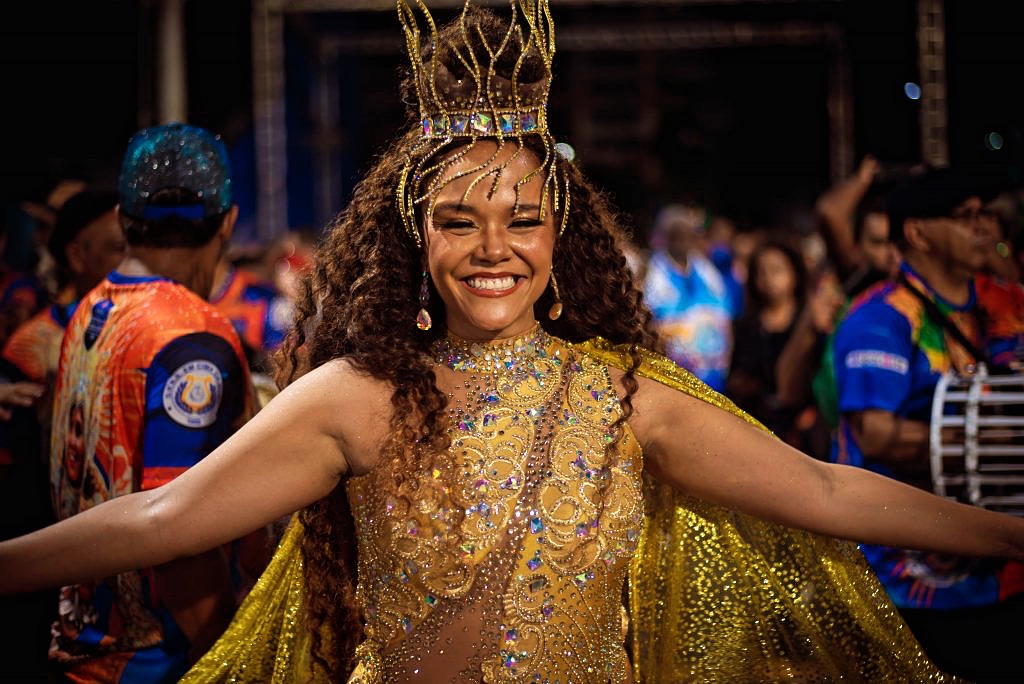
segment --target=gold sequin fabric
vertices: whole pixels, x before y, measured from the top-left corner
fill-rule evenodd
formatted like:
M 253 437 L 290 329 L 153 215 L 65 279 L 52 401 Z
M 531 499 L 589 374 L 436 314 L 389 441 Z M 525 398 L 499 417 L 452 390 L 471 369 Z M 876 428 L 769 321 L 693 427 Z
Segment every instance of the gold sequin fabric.
M 438 346 L 439 384 L 448 386 L 453 417 L 448 465 L 427 474 L 441 484 L 443 501 L 410 506 L 386 494 L 390 488 L 374 474 L 349 480 L 348 491 L 359 537 L 359 599 L 368 645 L 362 653 L 381 663 L 376 672 L 361 672 L 358 681 L 399 681 L 429 672 L 431 681 L 541 682 L 621 682 L 627 669 L 620 611 L 625 575 L 642 530 L 641 460 L 636 441 L 627 428 L 617 442 L 611 426 L 622 413 L 607 368 L 538 330 L 522 339 L 498 344 L 470 344 L 451 339 Z
M 480 361 L 504 363 L 503 353 L 484 360 L 470 348 L 439 361 L 458 379 L 469 362 L 473 382 L 449 382 L 454 402 L 451 459 L 430 475 L 447 498 L 442 505 L 407 505 L 391 498 L 375 473 L 349 480 L 348 491 L 359 532 L 359 602 L 367 632 L 351 682 L 440 681 L 622 682 L 627 675 L 621 612 L 623 583 L 628 564 L 633 678 L 641 682 L 952 682 L 928 661 L 853 544 L 788 529 L 688 499 L 641 476 L 641 452 L 627 426 L 612 450 L 604 449 L 619 408 L 607 369 L 629 367 L 629 351 L 599 339 L 573 346 L 542 335 L 536 340 L 543 357 L 502 377 L 512 381 L 491 389 L 483 379 L 495 376 Z M 186 682 L 311 682 L 302 623 L 301 528 L 293 524 L 270 566 L 224 636 L 185 678 Z M 741 416 L 731 403 L 664 358 L 644 351 L 640 374 Z
M 187 684 L 210 682 L 292 683 L 313 681 L 308 660 L 308 637 L 303 628 L 304 589 L 301 548 L 302 529 L 296 515 L 292 520 L 274 556 L 236 614 L 228 628 L 215 644 L 179 682 Z

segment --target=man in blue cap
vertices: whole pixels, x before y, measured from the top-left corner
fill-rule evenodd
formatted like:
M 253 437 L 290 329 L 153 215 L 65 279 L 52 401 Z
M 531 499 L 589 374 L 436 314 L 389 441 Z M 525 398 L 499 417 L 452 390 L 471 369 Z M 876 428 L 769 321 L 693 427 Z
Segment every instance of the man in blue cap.
M 232 233 L 237 214 L 231 198 L 230 168 L 224 144 L 208 131 L 181 123 L 142 130 L 130 140 L 119 180 L 119 218 L 128 247 L 122 263 L 82 300 L 68 326 L 59 364 L 50 457 L 52 494 L 58 517 L 66 518 L 116 496 L 158 487 L 184 472 L 226 439 L 252 414 L 249 371 L 237 336 L 230 322 L 207 303 L 218 260 Z M 50 654 L 71 681 L 104 682 L 174 682 L 220 633 L 234 612 L 235 598 L 228 558 L 219 550 L 143 571 L 127 573 L 91 584 L 63 586 Z

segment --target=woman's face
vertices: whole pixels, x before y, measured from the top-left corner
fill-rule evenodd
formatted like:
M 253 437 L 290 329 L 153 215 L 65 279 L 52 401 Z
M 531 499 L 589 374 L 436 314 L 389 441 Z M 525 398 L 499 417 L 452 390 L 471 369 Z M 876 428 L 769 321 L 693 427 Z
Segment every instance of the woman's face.
M 448 331 L 468 339 L 493 339 L 514 336 L 529 330 L 535 323 L 533 306 L 548 285 L 556 233 L 554 217 L 549 204 L 540 220 L 540 209 L 545 175 L 538 174 L 520 188 L 517 208 L 515 184 L 540 165 L 537 155 L 508 142 L 488 166 L 448 183 L 438 194 L 425 234 L 428 266 L 434 285 L 446 307 Z M 486 163 L 495 152 L 497 144 L 485 140 L 474 145 L 467 154 L 444 172 L 447 180 Z M 481 173 L 495 170 L 507 163 L 492 195 L 494 176 L 488 175 L 466 192 Z
M 777 302 L 793 296 L 796 283 L 796 276 L 789 260 L 781 250 L 769 248 L 762 252 L 757 260 L 756 271 L 756 285 L 768 302 Z

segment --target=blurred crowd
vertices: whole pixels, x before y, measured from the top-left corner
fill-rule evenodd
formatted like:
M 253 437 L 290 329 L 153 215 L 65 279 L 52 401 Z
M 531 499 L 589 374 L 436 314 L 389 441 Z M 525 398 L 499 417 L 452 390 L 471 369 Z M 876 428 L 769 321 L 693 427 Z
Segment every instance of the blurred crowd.
M 34 317 L 53 315 L 53 306 L 67 307 L 101 281 L 122 260 L 126 246 L 114 213 L 119 198 L 115 189 L 102 186 L 95 187 L 79 180 L 62 180 L 55 185 L 43 203 L 21 202 L 20 212 L 32 220 L 32 255 L 11 260 L 5 247 L 8 226 L 5 222 L 0 233 L 0 345 L 7 345 L 14 332 Z M 299 228 L 269 243 L 232 243 L 223 253 L 210 301 L 229 317 L 242 340 L 255 371 L 270 372 L 269 354 L 279 345 L 291 322 L 291 308 L 301 276 L 310 265 L 316 232 Z
M 891 232 L 888 200 L 893 192 L 916 192 L 940 206 L 937 211 L 952 210 L 962 201 L 975 196 L 982 204 L 970 221 L 970 257 L 978 260 L 976 273 L 1006 287 L 1009 301 L 1018 303 L 1024 259 L 1024 189 L 985 172 L 937 171 L 921 167 L 888 174 L 874 157 L 864 157 L 853 175 L 828 189 L 817 198 L 812 229 L 798 216 L 788 225 L 737 227 L 732 220 L 708 207 L 675 204 L 662 208 L 651 227 L 649 247 L 634 247 L 629 258 L 668 355 L 801 450 L 821 459 L 829 459 L 832 432 L 839 422 L 832 353 L 832 337 L 855 299 L 896 279 L 906 265 L 899 239 Z M 942 175 L 955 175 L 955 190 L 943 184 Z M 942 218 L 934 210 L 924 218 Z
M 1020 374 L 1024 357 L 1024 194 L 1018 184 L 1004 182 L 990 173 L 960 169 L 909 169 L 896 176 L 884 172 L 877 159 L 866 157 L 851 177 L 827 190 L 816 200 L 816 227 L 808 232 L 786 225 L 741 231 L 706 207 L 665 206 L 654 224 L 649 252 L 632 258 L 667 354 L 774 431 L 789 444 L 817 458 L 871 470 L 927 490 L 933 489 L 932 451 L 966 454 L 965 433 L 944 424 L 933 431 L 933 416 L 952 413 L 936 389 L 946 373 L 966 378 L 978 373 Z M 941 669 L 981 682 L 1015 681 L 1021 672 L 1011 635 L 1024 611 L 1024 566 L 862 544 L 865 557 L 925 651 Z M 996 469 L 1020 468 L 1021 431 L 1006 430 L 995 450 L 1004 455 Z

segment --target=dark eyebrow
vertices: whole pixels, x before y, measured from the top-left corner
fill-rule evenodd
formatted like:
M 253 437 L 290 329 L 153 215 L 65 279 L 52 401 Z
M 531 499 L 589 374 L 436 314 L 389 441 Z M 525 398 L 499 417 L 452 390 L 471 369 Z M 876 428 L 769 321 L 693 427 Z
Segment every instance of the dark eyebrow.
M 439 203 L 434 205 L 433 210 L 434 213 L 447 211 L 452 212 L 475 213 L 470 206 L 461 202 L 446 202 L 444 203 Z
M 524 214 L 535 213 L 539 215 L 540 211 L 540 204 L 520 204 L 518 207 L 518 211 L 513 213 L 520 214 Z

